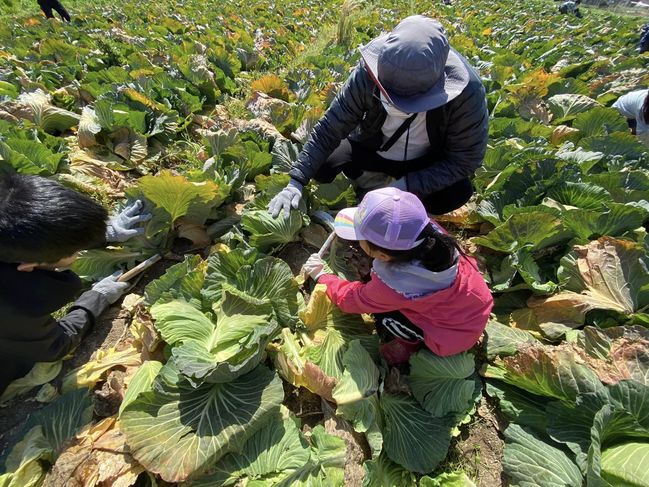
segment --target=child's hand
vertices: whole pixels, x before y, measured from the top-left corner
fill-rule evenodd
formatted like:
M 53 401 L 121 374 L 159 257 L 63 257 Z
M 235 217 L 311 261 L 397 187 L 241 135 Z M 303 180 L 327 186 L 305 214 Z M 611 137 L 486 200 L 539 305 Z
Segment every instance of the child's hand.
M 313 280 L 317 282 L 317 280 L 321 275 L 326 273 L 325 268 L 325 263 L 323 259 L 319 257 L 317 253 L 311 255 L 303 266 L 302 271 L 309 275 Z

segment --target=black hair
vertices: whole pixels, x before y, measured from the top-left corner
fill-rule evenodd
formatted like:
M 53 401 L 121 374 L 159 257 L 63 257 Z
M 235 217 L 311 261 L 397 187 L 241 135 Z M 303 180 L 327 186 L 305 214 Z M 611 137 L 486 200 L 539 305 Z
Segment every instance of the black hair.
M 392 263 L 403 263 L 418 260 L 422 263 L 424 267 L 431 271 L 438 272 L 448 269 L 455 263 L 456 257 L 456 251 L 461 255 L 467 255 L 452 236 L 438 232 L 434 228 L 432 224 L 428 224 L 418 236 L 418 240 L 423 238 L 423 242 L 414 248 L 407 250 L 398 250 L 386 249 L 367 241 L 368 246 L 375 251 L 381 251 L 390 257 Z
M 72 255 L 78 251 L 100 245 L 105 241 L 107 213 L 105 208 L 88 197 L 65 187 L 52 180 L 37 176 L 12 174 L 0 176 L 0 261 L 15 263 L 28 262 L 51 263 Z
M 644 123 L 645 123 L 649 124 L 649 89 L 645 98 L 642 108 L 641 112 Z

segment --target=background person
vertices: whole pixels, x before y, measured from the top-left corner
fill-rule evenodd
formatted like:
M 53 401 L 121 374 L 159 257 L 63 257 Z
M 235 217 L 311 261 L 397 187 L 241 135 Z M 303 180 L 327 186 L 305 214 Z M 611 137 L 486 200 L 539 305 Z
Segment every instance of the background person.
M 38 3 L 42 11 L 47 18 L 54 18 L 53 10 L 57 12 L 60 16 L 63 21 L 70 22 L 71 19 L 69 14 L 60 2 L 59 0 L 38 0 Z
M 463 253 L 454 239 L 435 222 L 430 220 L 422 203 L 415 195 L 395 188 L 384 188 L 368 192 L 357 208 L 350 208 L 340 211 L 335 220 L 335 230 L 338 237 L 348 240 L 356 240 L 367 254 L 374 259 L 370 281 L 366 283 L 347 281 L 325 271 L 324 262 L 316 253 L 309 257 L 304 268 L 316 282 L 327 286 L 327 296 L 345 313 L 374 313 L 378 333 L 390 339 L 379 350 L 390 365 L 407 362 L 411 354 L 423 344 L 436 354 L 442 356 L 456 354 L 470 349 L 480 337 L 487 323 L 493 303 L 493 298 L 473 259 Z
M 331 182 L 341 171 L 363 190 L 389 185 L 417 194 L 431 214 L 441 214 L 457 209 L 469 200 L 474 191 L 470 179 L 483 160 L 487 146 L 488 128 L 488 114 L 484 87 L 479 76 L 462 56 L 450 47 L 441 24 L 425 16 L 411 16 L 399 23 L 392 32 L 378 37 L 360 49 L 362 59 L 313 131 L 290 172 L 291 182 L 269 203 L 269 212 L 274 216 L 297 207 L 301 199 L 303 186 L 313 179 L 323 183 Z
M 640 38 L 638 49 L 639 53 L 641 54 L 645 52 L 649 51 L 649 23 L 643 25 L 641 29 Z
M 559 7 L 559 12 L 562 14 L 573 14 L 577 17 L 581 19 L 582 15 L 578 7 L 581 3 L 581 0 L 576 0 L 574 1 L 566 1 L 562 3 Z
M 107 241 L 123 241 L 144 230 L 135 227 L 139 222 L 147 220 L 151 215 L 139 215 L 141 203 L 133 205 L 106 223 L 107 211 L 91 199 L 48 179 L 36 176 L 11 175 L 0 178 L 0 395 L 12 380 L 24 376 L 36 362 L 52 362 L 63 358 L 76 348 L 104 310 L 117 301 L 130 284 L 117 281 L 117 275 L 110 276 L 98 282 L 74 301 L 63 318 L 56 320 L 50 315 L 74 299 L 83 288 L 79 277 L 67 268 L 73 263 L 80 250 L 100 246 Z
M 628 123 L 632 133 L 638 136 L 641 141 L 649 148 L 649 89 L 643 89 L 630 92 L 622 96 L 613 104 L 613 108 L 617 109 L 620 114 L 627 118 Z

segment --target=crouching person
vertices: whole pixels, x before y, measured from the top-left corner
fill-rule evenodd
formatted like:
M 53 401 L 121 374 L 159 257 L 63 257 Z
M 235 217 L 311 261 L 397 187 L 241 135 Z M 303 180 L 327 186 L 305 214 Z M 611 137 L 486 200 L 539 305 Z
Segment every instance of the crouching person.
M 0 395 L 12 380 L 24 376 L 36 362 L 51 362 L 61 359 L 74 350 L 94 324 L 101 313 L 118 300 L 129 285 L 125 282 L 117 282 L 118 275 L 110 276 L 100 281 L 74 301 L 63 318 L 56 320 L 50 315 L 76 298 L 83 287 L 80 278 L 67 268 L 72 264 L 80 250 L 102 245 L 107 241 L 123 241 L 143 230 L 132 227 L 150 216 L 137 214 L 142 204 L 133 206 L 107 222 L 107 211 L 91 199 L 48 179 L 36 176 L 10 175 L 0 177 Z
M 324 271 L 324 262 L 314 253 L 305 264 L 305 269 L 316 282 L 326 285 L 329 298 L 343 311 L 349 313 L 374 313 L 378 333 L 388 340 L 381 347 L 381 353 L 389 364 L 394 365 L 407 362 L 410 356 L 423 344 L 436 354 L 442 356 L 453 355 L 470 349 L 477 341 L 485 328 L 493 303 L 493 298 L 473 259 L 464 254 L 454 239 L 435 222 L 430 220 L 422 203 L 415 195 L 395 188 L 385 188 L 369 192 L 357 208 L 348 208 L 338 213 L 335 222 L 335 232 L 340 238 L 358 241 L 362 249 L 374 259 L 370 281 L 366 283 L 346 281 Z

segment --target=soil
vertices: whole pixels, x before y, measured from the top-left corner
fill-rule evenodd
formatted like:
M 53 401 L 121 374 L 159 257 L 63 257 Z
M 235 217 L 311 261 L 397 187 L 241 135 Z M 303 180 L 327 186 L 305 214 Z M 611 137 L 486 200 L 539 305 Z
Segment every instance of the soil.
M 461 429 L 461 434 L 451 446 L 446 462 L 442 466 L 443 470 L 461 469 L 475 482 L 478 487 L 499 487 L 509 485 L 502 470 L 502 461 L 504 442 L 500 433 L 505 429 L 505 422 L 496 409 L 484 396 L 472 421 Z
M 298 275 L 302 266 L 306 261 L 310 255 L 318 251 L 318 248 L 308 245 L 306 245 L 302 242 L 292 242 L 285 245 L 284 248 L 275 256 L 285 261 L 289 266 L 294 275 Z
M 322 404 L 325 419 L 324 423 L 325 431 L 344 440 L 347 446 L 346 459 L 344 470 L 345 474 L 345 487 L 361 487 L 365 473 L 363 466 L 364 461 L 371 457 L 371 453 L 369 445 L 364 436 L 355 432 L 351 424 L 335 415 L 335 407 L 323 399 Z
M 297 388 L 285 381 L 283 381 L 285 395 L 284 404 L 293 414 L 301 420 L 303 427 L 303 431 L 308 431 L 322 422 L 324 415 L 322 408 L 321 397 L 302 387 Z

